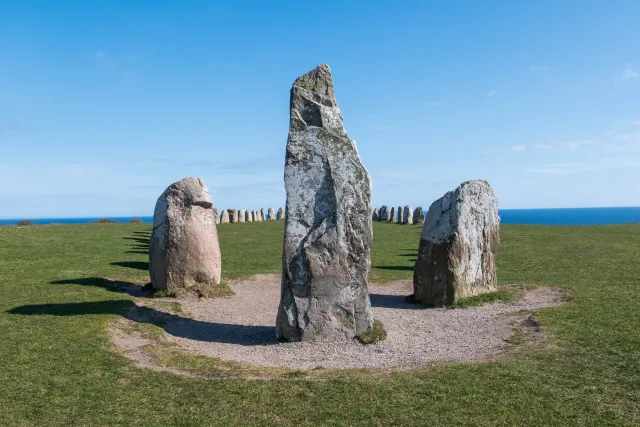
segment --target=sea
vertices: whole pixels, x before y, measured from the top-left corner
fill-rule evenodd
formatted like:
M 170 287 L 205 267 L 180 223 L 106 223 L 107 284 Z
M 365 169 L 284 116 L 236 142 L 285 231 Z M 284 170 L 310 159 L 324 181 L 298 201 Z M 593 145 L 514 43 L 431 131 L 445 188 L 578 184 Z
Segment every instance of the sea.
M 632 223 L 640 223 L 640 207 L 606 207 L 604 208 L 568 208 L 546 209 L 508 209 L 500 210 L 501 223 L 506 224 L 562 225 L 569 226 L 625 224 Z M 92 223 L 101 218 L 107 218 L 119 222 L 130 222 L 133 218 L 138 218 L 147 223 L 153 222 L 152 216 L 131 216 L 129 217 L 96 217 L 74 218 L 32 218 L 0 219 L 0 225 L 11 225 L 16 224 L 21 220 L 29 220 L 36 224 L 69 224 Z

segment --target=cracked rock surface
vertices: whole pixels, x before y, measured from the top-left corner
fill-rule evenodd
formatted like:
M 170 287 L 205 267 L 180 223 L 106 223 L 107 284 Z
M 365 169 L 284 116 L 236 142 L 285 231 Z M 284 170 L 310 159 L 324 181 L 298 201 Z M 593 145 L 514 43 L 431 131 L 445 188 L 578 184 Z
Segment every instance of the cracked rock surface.
M 276 337 L 291 341 L 311 341 L 319 338 L 337 339 L 350 338 L 369 329 L 373 322 L 367 279 L 370 266 L 370 247 L 372 238 L 371 178 L 360 161 L 355 142 L 348 137 L 343 125 L 343 118 L 335 99 L 333 81 L 328 65 L 321 65 L 294 81 L 290 96 L 290 128 L 287 145 L 284 176 L 286 193 L 285 226 L 281 295 L 276 322 Z
M 414 272 L 414 299 L 428 306 L 450 305 L 460 298 L 465 298 L 496 290 L 496 272 L 494 258 L 500 241 L 498 205 L 497 198 L 488 182 L 482 180 L 466 181 L 456 189 L 447 193 L 431 205 L 428 211 L 421 236 Z

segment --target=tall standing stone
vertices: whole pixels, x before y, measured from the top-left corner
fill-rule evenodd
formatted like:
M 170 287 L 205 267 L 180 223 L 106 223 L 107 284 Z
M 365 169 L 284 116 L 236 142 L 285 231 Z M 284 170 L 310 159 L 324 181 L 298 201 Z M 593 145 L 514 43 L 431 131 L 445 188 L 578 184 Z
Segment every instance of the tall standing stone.
M 408 205 L 404 207 L 403 212 L 403 224 L 413 224 L 413 212 L 411 208 L 412 207 Z
M 269 208 L 268 211 L 268 219 L 271 220 L 275 220 L 275 213 L 273 208 Z
M 343 125 L 343 117 L 336 103 L 330 68 L 326 65 L 321 65 L 294 81 L 290 96 L 290 128 L 286 152 L 285 169 L 286 209 L 281 296 L 276 323 L 276 336 L 292 341 L 306 341 L 318 338 L 351 338 L 369 329 L 373 323 L 367 280 L 370 264 L 370 247 L 372 240 L 371 180 L 358 155 L 355 142 L 349 139 Z
M 494 256 L 499 244 L 499 219 L 497 198 L 487 181 L 476 180 L 462 183 L 456 190 L 447 193 L 431 205 L 428 211 L 421 237 L 418 252 L 418 258 L 414 270 L 414 299 L 428 306 L 450 305 L 460 298 L 465 298 L 496 290 L 496 275 Z
M 243 223 L 246 221 L 246 215 L 245 210 L 242 210 L 242 209 L 238 211 L 238 222 Z
M 212 210 L 214 217 L 214 221 L 216 224 L 219 223 L 220 217 L 219 212 L 217 208 L 213 207 Z
M 424 215 L 423 208 L 419 206 L 419 207 L 416 208 L 413 213 L 413 219 L 414 223 L 418 224 L 419 223 L 424 223 Z
M 379 221 L 380 213 L 379 208 L 375 208 L 373 211 L 372 217 L 372 221 Z
M 220 283 L 221 275 L 221 257 L 211 197 L 209 192 L 203 181 L 195 177 L 188 177 L 169 186 L 158 199 L 154 209 L 153 229 L 149 246 L 149 270 L 152 286 L 156 289 L 177 289 L 200 283 Z
M 404 223 L 403 210 L 402 206 L 398 206 L 397 211 L 397 222 L 398 224 L 402 224 Z
M 255 210 L 257 211 L 254 211 L 254 221 L 258 221 L 258 222 L 262 221 L 262 220 L 261 216 L 260 211 Z
M 278 210 L 277 215 L 277 219 L 280 220 L 284 220 L 284 210 L 281 206 Z
M 391 222 L 395 222 L 396 220 L 396 216 L 395 207 L 392 207 L 390 211 L 389 221 Z
M 222 213 L 220 223 L 230 223 L 229 214 L 228 210 L 223 210 Z
M 245 222 L 253 222 L 253 218 L 252 213 L 250 210 L 247 210 L 245 213 Z

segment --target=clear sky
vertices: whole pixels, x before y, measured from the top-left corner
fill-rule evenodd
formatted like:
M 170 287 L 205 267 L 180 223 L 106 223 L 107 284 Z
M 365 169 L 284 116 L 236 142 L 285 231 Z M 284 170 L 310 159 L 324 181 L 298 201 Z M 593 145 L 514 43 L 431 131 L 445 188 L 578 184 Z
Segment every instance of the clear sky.
M 283 166 L 288 127 L 289 88 L 296 77 L 324 62 L 330 65 L 346 127 L 373 179 L 373 205 L 427 205 L 467 179 L 487 179 L 496 191 L 501 208 L 617 206 L 640 206 L 640 0 L 368 1 L 66 1 L 0 0 L 0 218 L 151 215 L 157 198 L 169 184 L 186 176 L 199 176 L 207 183 L 217 207 L 253 209 L 284 206 Z

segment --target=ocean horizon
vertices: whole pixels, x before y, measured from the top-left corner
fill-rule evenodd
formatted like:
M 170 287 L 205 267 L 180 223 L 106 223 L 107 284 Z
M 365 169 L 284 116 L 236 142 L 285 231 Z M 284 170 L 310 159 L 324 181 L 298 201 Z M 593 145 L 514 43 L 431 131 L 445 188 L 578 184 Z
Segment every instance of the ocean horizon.
M 533 209 L 499 209 L 502 224 L 556 225 L 574 226 L 595 225 L 606 225 L 640 223 L 640 207 L 601 207 L 599 208 L 555 208 Z M 28 220 L 38 225 L 55 224 L 78 224 L 95 222 L 100 219 L 105 218 L 122 223 L 130 222 L 134 219 L 139 219 L 146 223 L 150 223 L 154 220 L 152 216 L 119 216 L 115 217 L 104 216 L 100 217 L 39 218 L 12 218 L 0 219 L 0 225 L 16 225 L 19 221 Z

